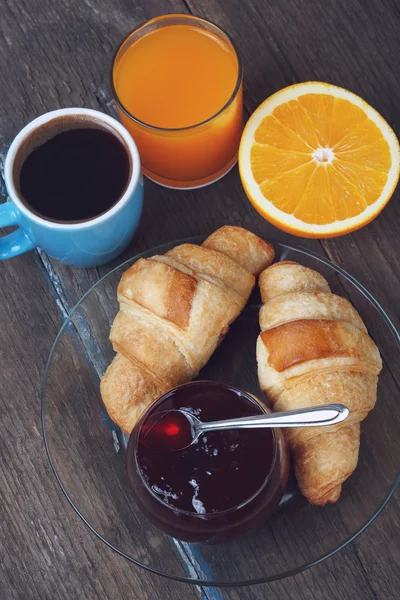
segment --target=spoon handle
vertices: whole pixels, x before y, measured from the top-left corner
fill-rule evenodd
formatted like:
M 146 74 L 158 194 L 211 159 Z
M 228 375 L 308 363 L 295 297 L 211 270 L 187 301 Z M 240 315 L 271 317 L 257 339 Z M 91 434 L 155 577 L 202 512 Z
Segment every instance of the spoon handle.
M 202 422 L 198 427 L 198 431 L 202 433 L 207 431 L 237 428 L 254 428 L 297 427 L 324 426 L 337 424 L 346 419 L 349 414 L 349 409 L 345 406 L 341 404 L 326 404 L 317 406 L 282 412 L 245 417 L 221 421 L 207 422 Z

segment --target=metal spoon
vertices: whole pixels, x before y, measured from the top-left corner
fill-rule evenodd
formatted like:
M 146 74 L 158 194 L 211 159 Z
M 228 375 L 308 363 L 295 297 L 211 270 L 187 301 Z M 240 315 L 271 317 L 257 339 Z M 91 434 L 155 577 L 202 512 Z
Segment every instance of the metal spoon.
M 246 428 L 306 427 L 321 426 L 330 426 L 344 421 L 349 416 L 349 409 L 341 404 L 326 404 L 317 406 L 282 412 L 272 413 L 211 422 L 203 422 L 186 410 L 171 410 L 158 415 L 157 424 L 161 424 L 163 418 L 162 414 L 166 415 L 169 420 L 173 419 L 174 415 L 181 420 L 183 415 L 186 419 L 190 427 L 183 438 L 178 435 L 174 444 L 174 434 L 168 434 L 168 443 L 165 449 L 174 450 L 181 450 L 193 444 L 204 433 L 219 430 Z M 144 439 L 144 443 L 151 446 L 151 436 L 146 435 Z M 160 450 L 160 439 L 158 435 L 157 446 Z M 152 431 L 155 423 L 149 428 L 148 433 Z

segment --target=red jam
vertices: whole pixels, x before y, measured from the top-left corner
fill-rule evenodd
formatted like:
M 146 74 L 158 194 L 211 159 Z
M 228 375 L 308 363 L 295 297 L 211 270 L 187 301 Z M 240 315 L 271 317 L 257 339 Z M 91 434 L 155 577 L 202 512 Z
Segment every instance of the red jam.
M 151 434 L 151 429 L 159 424 L 159 430 L 154 432 L 155 440 L 173 440 L 188 433 L 183 422 L 177 421 L 175 412 L 173 419 L 168 420 L 168 410 L 183 408 L 204 421 L 210 421 L 261 414 L 265 411 L 260 404 L 250 395 L 225 384 L 200 381 L 178 387 L 164 395 L 145 414 L 132 432 L 128 446 L 127 467 L 134 495 L 139 505 L 152 521 L 167 533 L 182 540 L 217 542 L 257 526 L 275 510 L 281 499 L 287 476 L 287 450 L 280 432 L 270 429 L 237 429 L 209 432 L 200 436 L 198 441 L 185 449 L 172 452 L 145 442 L 146 436 Z M 171 435 L 165 434 L 167 429 Z

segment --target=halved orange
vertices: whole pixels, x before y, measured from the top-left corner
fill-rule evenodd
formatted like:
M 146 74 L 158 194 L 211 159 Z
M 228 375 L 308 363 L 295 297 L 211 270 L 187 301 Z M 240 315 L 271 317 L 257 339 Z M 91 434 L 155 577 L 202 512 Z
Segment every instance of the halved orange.
M 239 152 L 239 167 L 242 183 L 249 199 L 258 211 L 278 228 L 303 237 L 331 237 L 354 231 L 374 219 L 390 199 L 398 181 L 400 169 L 400 149 L 396 135 L 381 115 L 358 96 L 344 89 L 323 82 L 307 82 L 284 88 L 264 101 L 251 116 L 243 132 Z

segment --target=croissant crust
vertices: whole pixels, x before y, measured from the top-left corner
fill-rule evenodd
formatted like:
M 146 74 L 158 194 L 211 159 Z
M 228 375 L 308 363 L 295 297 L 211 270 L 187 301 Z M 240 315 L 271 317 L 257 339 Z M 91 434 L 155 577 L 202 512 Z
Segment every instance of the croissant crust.
M 252 233 L 242 228 L 225 226 L 213 233 L 202 246 L 183 244 L 174 248 L 164 255 L 157 255 L 147 259 L 140 259 L 123 273 L 117 290 L 120 309 L 111 328 L 110 339 L 117 354 L 101 380 L 101 393 L 104 404 L 111 417 L 128 435 L 143 411 L 164 392 L 195 377 L 210 357 L 244 307 L 255 284 L 255 274 L 267 267 L 273 261 L 274 253 L 272 247 Z
M 260 387 L 268 397 L 275 411 L 283 411 L 329 403 L 342 403 L 350 409 L 350 415 L 345 421 L 332 427 L 311 427 L 287 429 L 286 433 L 293 456 L 296 477 L 302 493 L 312 503 L 320 505 L 339 500 L 343 482 L 351 475 L 357 465 L 360 440 L 360 423 L 376 403 L 378 376 L 383 364 L 379 352 L 356 309 L 345 299 L 331 293 L 327 282 L 320 273 L 293 262 L 286 261 L 273 265 L 262 272 L 259 279 L 260 290 L 264 304 L 260 311 L 260 324 L 262 331 L 257 340 L 257 358 Z

